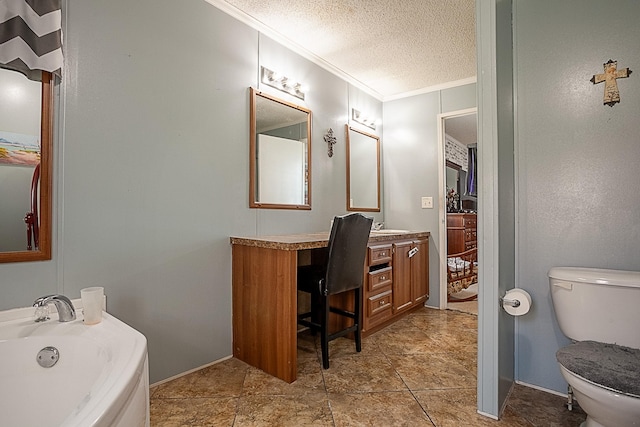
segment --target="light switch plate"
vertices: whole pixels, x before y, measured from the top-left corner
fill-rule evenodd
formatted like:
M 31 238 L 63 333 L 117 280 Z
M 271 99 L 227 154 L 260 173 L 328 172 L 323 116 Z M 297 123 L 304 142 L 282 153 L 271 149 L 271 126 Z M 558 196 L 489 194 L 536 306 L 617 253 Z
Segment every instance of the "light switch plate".
M 433 198 L 431 197 L 422 197 L 421 200 L 421 207 L 424 209 L 429 209 L 433 208 Z

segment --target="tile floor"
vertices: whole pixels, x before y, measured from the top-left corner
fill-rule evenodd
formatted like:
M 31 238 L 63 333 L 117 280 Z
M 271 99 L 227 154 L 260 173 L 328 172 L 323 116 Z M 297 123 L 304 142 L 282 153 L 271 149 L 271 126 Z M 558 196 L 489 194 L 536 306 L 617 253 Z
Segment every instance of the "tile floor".
M 341 338 L 330 343 L 330 370 L 321 370 L 318 340 L 304 331 L 298 337 L 298 379 L 290 385 L 234 358 L 151 388 L 151 426 L 454 426 L 577 426 L 587 417 L 579 409 L 569 412 L 564 407 L 564 398 L 519 385 L 514 387 L 501 420 L 495 421 L 476 414 L 476 364 L 477 316 L 452 310 L 443 311 L 424 308 L 407 316 L 393 325 L 364 339 L 362 353 L 356 353 L 353 342 Z
M 476 315 L 477 317 L 478 311 L 478 300 L 471 300 L 473 301 L 453 302 L 448 302 L 446 307 L 450 310 L 454 310 L 463 312 Z
M 477 315 L 478 313 L 478 302 L 477 298 L 478 292 L 478 285 L 477 283 L 470 286 L 466 289 L 458 293 L 450 295 L 454 300 L 447 302 L 447 308 L 451 310 L 455 310 L 469 313 Z M 476 299 L 469 301 L 456 301 L 456 298 L 463 300 L 475 296 L 476 296 Z

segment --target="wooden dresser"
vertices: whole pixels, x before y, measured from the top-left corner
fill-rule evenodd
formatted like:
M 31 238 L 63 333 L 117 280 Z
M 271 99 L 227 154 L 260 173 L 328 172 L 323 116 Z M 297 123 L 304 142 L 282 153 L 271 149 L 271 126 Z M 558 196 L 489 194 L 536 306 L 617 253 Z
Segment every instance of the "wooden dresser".
M 456 254 L 477 247 L 477 214 L 473 213 L 447 213 L 447 254 Z

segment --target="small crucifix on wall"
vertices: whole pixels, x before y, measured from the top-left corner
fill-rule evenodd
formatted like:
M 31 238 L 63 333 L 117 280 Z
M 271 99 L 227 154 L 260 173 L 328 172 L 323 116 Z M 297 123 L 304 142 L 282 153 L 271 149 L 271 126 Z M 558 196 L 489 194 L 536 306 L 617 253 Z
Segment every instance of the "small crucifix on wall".
M 617 71 L 617 61 L 610 60 L 604 64 L 604 73 L 593 75 L 590 81 L 594 84 L 605 82 L 603 104 L 611 107 L 620 101 L 620 95 L 616 79 L 629 77 L 632 72 L 628 67 Z
M 329 128 L 327 132 L 324 136 L 325 143 L 326 141 L 328 145 L 328 156 L 331 157 L 333 156 L 333 145 L 337 143 L 337 138 L 334 136 L 332 128 Z

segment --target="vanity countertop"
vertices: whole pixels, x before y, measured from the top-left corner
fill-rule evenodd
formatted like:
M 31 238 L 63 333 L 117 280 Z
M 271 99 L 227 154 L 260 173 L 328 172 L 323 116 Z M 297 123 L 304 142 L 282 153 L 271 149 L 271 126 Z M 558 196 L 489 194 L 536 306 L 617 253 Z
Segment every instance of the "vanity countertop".
M 329 231 L 312 233 L 264 236 L 246 237 L 230 237 L 230 243 L 234 245 L 240 245 L 282 250 L 299 250 L 319 248 L 327 246 L 329 238 Z M 425 231 L 402 231 L 398 230 L 388 231 L 382 230 L 380 231 L 372 231 L 369 240 L 369 244 L 383 243 L 387 241 L 394 241 L 400 239 L 413 239 L 430 237 L 430 233 Z

